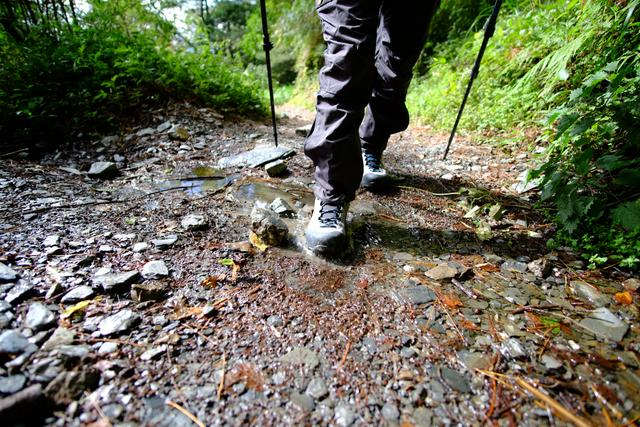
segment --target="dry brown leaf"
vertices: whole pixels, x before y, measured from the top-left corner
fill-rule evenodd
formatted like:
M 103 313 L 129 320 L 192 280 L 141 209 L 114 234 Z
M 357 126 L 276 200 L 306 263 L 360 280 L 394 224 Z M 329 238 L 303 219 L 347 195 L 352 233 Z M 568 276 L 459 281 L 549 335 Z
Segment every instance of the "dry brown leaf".
M 449 308 L 454 309 L 458 307 L 462 307 L 464 305 L 463 304 L 457 296 L 453 295 L 442 294 L 441 301 L 443 304 Z
M 264 387 L 264 379 L 261 372 L 257 368 L 255 365 L 248 363 L 242 363 L 234 366 L 234 368 L 225 374 L 225 388 L 228 388 L 241 381 L 244 381 L 246 387 L 258 392 L 262 392 Z
M 478 264 L 473 267 L 476 268 L 486 272 L 496 272 L 500 271 L 500 268 L 493 264 L 489 263 L 485 263 L 481 264 Z
M 220 275 L 210 276 L 204 279 L 201 283 L 202 286 L 205 287 L 211 288 L 215 288 L 217 284 L 221 281 L 225 280 L 226 276 L 222 274 L 218 274 Z
M 460 321 L 460 325 L 464 328 L 468 330 L 472 330 L 474 331 L 479 330 L 478 326 L 466 319 L 461 319 Z
M 633 298 L 629 291 L 625 291 L 623 292 L 619 292 L 614 295 L 614 298 L 617 303 L 625 305 L 629 305 L 633 303 Z

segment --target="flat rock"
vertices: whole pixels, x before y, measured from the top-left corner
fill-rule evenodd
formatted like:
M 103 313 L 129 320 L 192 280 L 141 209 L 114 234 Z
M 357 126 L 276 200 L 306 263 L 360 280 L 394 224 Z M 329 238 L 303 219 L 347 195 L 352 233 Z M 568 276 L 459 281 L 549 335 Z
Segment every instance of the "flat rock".
M 156 129 L 149 127 L 139 130 L 136 134 L 136 136 L 140 137 L 147 136 L 151 135 L 155 133 Z
M 422 304 L 431 302 L 435 300 L 435 296 L 434 292 L 429 289 L 425 286 L 419 286 L 413 286 L 405 288 L 399 290 L 399 293 L 402 299 L 414 305 Z
M 600 307 L 590 312 L 588 317 L 584 319 L 579 324 L 589 331 L 596 334 L 597 338 L 609 339 L 620 343 L 630 326 L 621 320 L 608 309 L 603 307 Z
M 26 337 L 16 330 L 7 330 L 0 334 L 0 355 L 9 354 L 30 354 L 36 351 L 37 347 L 29 341 Z
M 115 177 L 118 173 L 117 165 L 113 162 L 94 162 L 87 173 L 88 177 L 106 179 Z
M 548 276 L 552 269 L 552 264 L 545 258 L 539 258 L 528 263 L 527 268 L 537 277 L 543 278 Z
M 166 121 L 157 126 L 156 131 L 159 133 L 165 132 L 166 131 L 172 127 L 172 123 L 170 121 Z
M 276 213 L 270 210 L 254 206 L 250 215 L 252 231 L 259 237 L 261 241 L 270 246 L 278 246 L 284 243 L 288 236 L 288 227 Z
M 68 292 L 62 297 L 61 302 L 66 304 L 75 303 L 92 297 L 95 293 L 92 287 L 86 285 L 82 285 L 73 289 Z
M 296 406 L 305 412 L 309 412 L 313 410 L 315 406 L 314 402 L 312 397 L 306 394 L 301 394 L 296 392 L 292 392 L 290 396 L 290 401 Z
M 45 247 L 58 246 L 60 242 L 60 236 L 58 235 L 49 235 L 44 239 L 43 244 Z
M 141 320 L 140 316 L 129 309 L 125 309 L 115 314 L 105 318 L 99 323 L 98 327 L 100 335 L 103 336 L 115 335 L 126 332 L 138 324 Z
M 500 349 L 504 356 L 510 359 L 515 359 L 520 358 L 526 356 L 526 353 L 520 342 L 517 338 L 510 338 L 505 341 L 501 345 Z
M 557 369 L 563 366 L 562 362 L 551 356 L 546 354 L 544 354 L 541 358 L 540 360 L 544 365 L 547 370 L 550 370 Z
M 288 147 L 281 145 L 277 147 L 270 145 L 259 145 L 253 149 L 233 156 L 221 158 L 218 162 L 218 167 L 222 168 L 237 167 L 258 167 L 278 159 L 294 154 L 294 150 Z
M 278 197 L 278 198 L 274 199 L 272 203 L 269 206 L 270 209 L 281 217 L 293 217 L 295 214 L 295 212 L 291 206 L 282 198 Z
M 317 353 L 307 347 L 298 346 L 293 348 L 292 350 L 281 358 L 282 362 L 295 364 L 300 365 L 304 365 L 311 370 L 318 366 L 320 362 L 319 358 Z
M 321 378 L 313 378 L 309 383 L 306 389 L 306 394 L 307 394 L 315 399 L 320 399 L 328 394 L 328 390 L 325 381 Z
M 509 272 L 524 273 L 526 272 L 528 267 L 527 263 L 514 260 L 507 260 L 503 262 L 501 266 L 501 270 Z
M 35 287 L 31 283 L 24 280 L 20 280 L 19 283 L 12 287 L 7 294 L 5 301 L 10 304 L 14 305 L 19 303 L 23 301 L 31 296 L 35 294 Z
M 393 403 L 387 403 L 382 407 L 381 412 L 383 418 L 389 421 L 394 421 L 398 419 L 400 415 L 400 413 L 397 406 Z
M 68 345 L 73 343 L 75 336 L 74 332 L 70 330 L 63 327 L 58 327 L 49 338 L 42 346 L 42 350 L 48 351 L 56 348 L 60 346 Z
M 168 347 L 166 344 L 164 344 L 157 347 L 152 348 L 144 352 L 140 357 L 141 360 L 146 361 L 152 360 L 165 353 Z
M 25 317 L 25 325 L 29 328 L 36 331 L 41 329 L 45 329 L 53 324 L 55 318 L 53 313 L 43 304 L 39 302 L 35 302 L 30 305 L 26 316 Z
M 471 390 L 468 379 L 460 373 L 454 370 L 447 367 L 441 367 L 441 373 L 442 379 L 453 389 L 459 392 L 464 393 L 470 392 Z
M 188 140 L 190 136 L 189 132 L 185 127 L 174 125 L 169 132 L 169 134 L 170 138 L 175 140 L 182 141 L 186 141 Z
M 336 406 L 334 414 L 334 418 L 337 426 L 346 427 L 351 425 L 355 420 L 356 414 L 352 406 L 345 403 L 341 403 Z
M 156 279 L 168 276 L 169 275 L 169 271 L 164 261 L 160 260 L 154 260 L 146 263 L 143 267 L 141 274 L 146 279 Z
M 596 307 L 604 307 L 610 303 L 610 298 L 606 295 L 602 294 L 597 288 L 583 281 L 570 281 L 570 287 L 573 292 L 577 297 L 583 301 L 588 303 Z
M 18 374 L 6 377 L 0 377 L 0 393 L 5 394 L 12 394 L 17 392 L 23 389 L 26 383 L 26 376 Z
M 117 351 L 118 347 L 118 344 L 114 342 L 103 342 L 98 349 L 98 354 L 100 355 L 104 355 L 111 354 Z
M 640 287 L 640 280 L 639 280 L 635 278 L 630 278 L 621 283 L 625 289 L 625 290 L 632 291 L 632 292 L 638 290 Z
M 196 230 L 205 229 L 208 225 L 207 221 L 204 215 L 196 214 L 188 214 L 181 220 L 181 224 L 182 228 L 188 231 Z
M 455 277 L 457 273 L 456 269 L 450 266 L 445 264 L 441 264 L 425 272 L 425 275 L 429 278 L 433 280 L 441 280 L 450 279 Z
M 108 274 L 97 276 L 94 280 L 94 284 L 100 287 L 107 292 L 116 292 L 124 290 L 131 284 L 136 282 L 140 277 L 140 272 L 134 270 L 124 272 Z
M 177 235 L 168 235 L 166 236 L 161 238 L 155 239 L 152 240 L 152 244 L 153 244 L 159 249 L 166 249 L 172 245 L 176 242 L 178 238 Z
M 148 249 L 149 248 L 149 244 L 145 242 L 138 242 L 134 244 L 132 248 L 132 251 L 137 253 L 142 252 Z
M 280 159 L 267 163 L 264 168 L 269 177 L 276 177 L 282 175 L 286 172 L 287 168 L 286 163 Z
M 0 282 L 6 282 L 15 281 L 18 277 L 18 273 L 6 265 L 2 263 L 0 263 Z

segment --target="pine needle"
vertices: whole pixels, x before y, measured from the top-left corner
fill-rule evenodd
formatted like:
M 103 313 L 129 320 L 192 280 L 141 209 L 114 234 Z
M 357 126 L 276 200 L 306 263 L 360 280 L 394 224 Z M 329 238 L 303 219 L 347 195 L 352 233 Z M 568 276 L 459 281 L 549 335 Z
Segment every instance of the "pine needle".
M 166 404 L 179 411 L 184 415 L 187 417 L 194 423 L 200 427 L 205 427 L 205 424 L 203 423 L 189 411 L 180 405 L 170 400 L 166 400 Z

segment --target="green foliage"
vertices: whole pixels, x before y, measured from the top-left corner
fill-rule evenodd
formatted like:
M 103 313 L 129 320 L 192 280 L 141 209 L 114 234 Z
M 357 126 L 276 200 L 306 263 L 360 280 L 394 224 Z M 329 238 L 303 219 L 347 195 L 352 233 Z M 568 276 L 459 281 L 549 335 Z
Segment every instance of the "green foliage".
M 173 46 L 174 28 L 157 14 L 144 7 L 139 0 L 92 1 L 92 10 L 69 27 L 56 32 L 54 37 L 49 36 L 41 25 L 33 25 L 23 39 L 17 40 L 5 31 L 0 31 L 0 61 L 3 65 L 0 69 L 0 130 L 15 143 L 28 143 L 37 140 L 55 143 L 55 136 L 61 137 L 82 129 L 105 131 L 120 118 L 138 110 L 141 106 L 165 101 L 169 99 L 185 99 L 221 108 L 249 112 L 261 112 L 264 108 L 259 87 L 243 76 L 238 66 L 225 57 L 211 53 L 205 46 L 192 52 Z
M 637 21 L 637 0 L 623 9 L 615 9 L 613 25 L 597 34 L 590 47 L 590 54 L 577 61 L 581 67 L 590 67 L 589 73 L 583 77 L 581 83 L 570 92 L 568 100 L 549 116 L 547 133 L 543 136 L 551 141 L 542 165 L 532 173 L 533 177 L 542 176 L 542 199 L 551 202 L 556 209 L 555 219 L 560 229 L 557 241 L 580 245 L 594 266 L 612 259 L 627 267 L 638 267 L 640 263 L 640 190 L 640 130 L 637 125 L 640 118 L 640 25 Z

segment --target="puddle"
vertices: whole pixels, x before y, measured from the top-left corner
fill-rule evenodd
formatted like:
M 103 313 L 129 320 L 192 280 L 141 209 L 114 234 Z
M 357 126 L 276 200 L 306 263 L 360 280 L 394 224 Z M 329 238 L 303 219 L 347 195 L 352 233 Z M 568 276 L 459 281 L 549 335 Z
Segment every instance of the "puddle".
M 229 185 L 239 178 L 240 174 L 228 175 L 228 176 L 218 169 L 205 166 L 193 168 L 192 175 L 184 179 L 176 180 L 168 182 L 165 186 L 168 188 L 173 187 L 183 187 L 186 194 L 193 195 L 201 195 L 208 192 L 217 191 Z
M 312 205 L 314 202 L 314 197 L 310 190 L 297 187 L 288 187 L 284 185 L 282 189 L 258 182 L 251 182 L 240 185 L 231 192 L 230 196 L 236 201 L 251 208 L 257 200 L 269 204 L 277 198 L 281 198 L 289 204 L 293 209 L 297 211 L 304 205 Z

